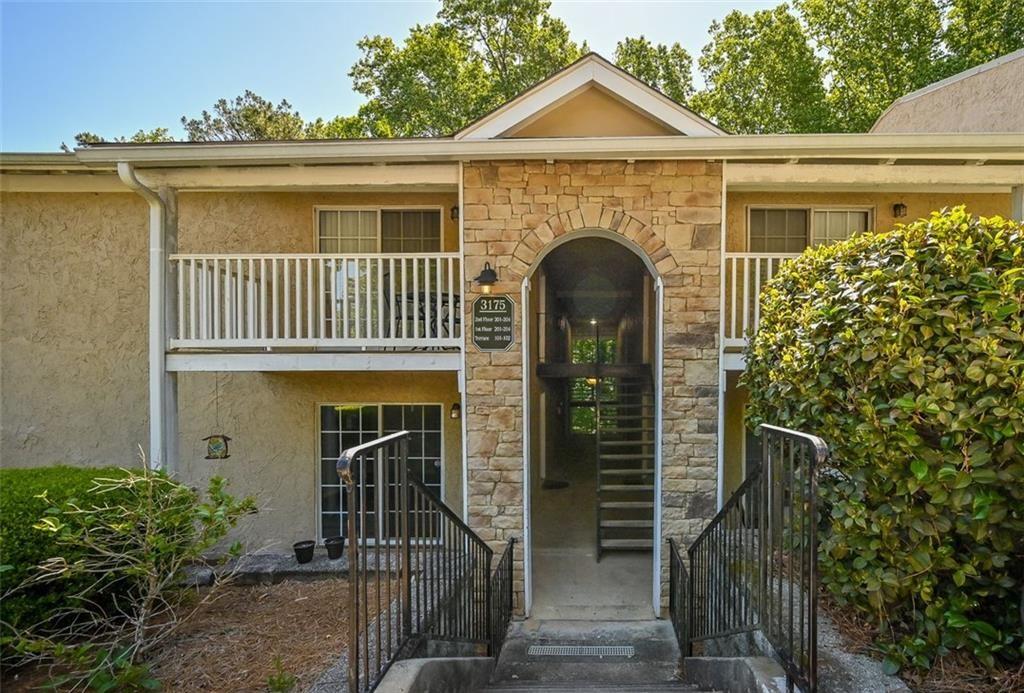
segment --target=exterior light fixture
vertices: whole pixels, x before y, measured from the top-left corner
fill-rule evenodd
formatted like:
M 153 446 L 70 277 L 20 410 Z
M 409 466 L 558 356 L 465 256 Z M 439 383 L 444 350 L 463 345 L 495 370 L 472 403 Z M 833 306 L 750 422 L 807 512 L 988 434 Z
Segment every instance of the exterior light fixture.
M 596 318 L 591 318 L 589 322 L 591 324 L 589 325 L 595 326 L 597 325 L 597 321 Z
M 907 212 L 907 205 L 901 202 L 899 202 L 894 204 L 892 208 L 893 216 L 896 218 L 901 218 L 906 216 Z
M 598 381 L 599 380 L 595 377 L 589 377 L 585 379 L 587 380 L 586 381 L 589 386 L 594 387 L 597 385 Z
M 474 280 L 480 287 L 481 292 L 485 294 L 490 294 L 493 286 L 497 281 L 498 279 L 496 271 L 492 268 L 489 262 L 485 262 L 484 268 Z
M 450 219 L 453 221 L 458 221 L 460 217 L 460 209 L 457 205 L 453 205 L 450 210 Z
M 451 405 L 449 415 L 451 419 L 457 419 L 461 418 L 461 404 L 458 402 L 456 402 Z

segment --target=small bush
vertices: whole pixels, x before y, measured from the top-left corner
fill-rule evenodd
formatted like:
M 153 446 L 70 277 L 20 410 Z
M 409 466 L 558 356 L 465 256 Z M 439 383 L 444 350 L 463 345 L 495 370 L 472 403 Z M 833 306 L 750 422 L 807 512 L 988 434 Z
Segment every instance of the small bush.
M 749 389 L 752 424 L 766 422 L 816 433 L 832 445 L 834 472 L 820 478 L 824 512 L 820 562 L 823 583 L 837 600 L 875 616 L 891 670 L 907 663 L 926 668 L 935 657 L 956 649 L 971 652 L 986 665 L 1024 659 L 1024 304 L 1024 233 L 1020 224 L 998 218 L 972 218 L 961 206 L 882 234 L 863 235 L 835 245 L 811 249 L 784 266 L 763 292 L 760 329 L 748 347 L 745 383 Z
M 54 535 L 33 528 L 49 507 L 76 499 L 85 502 L 97 478 L 123 476 L 124 471 L 114 468 L 82 468 L 62 466 L 27 469 L 0 469 L 0 597 L 0 622 L 15 628 L 36 623 L 48 618 L 64 597 L 63 593 L 43 585 L 24 588 L 7 596 L 9 592 L 23 583 L 37 565 L 52 557 L 64 555 L 70 560 L 76 560 L 81 553 L 57 545 Z M 73 591 L 87 586 L 86 578 L 66 586 Z
M 243 516 L 256 511 L 252 498 L 237 500 L 226 492 L 226 482 L 217 476 L 211 479 L 205 496 L 159 472 L 150 470 L 143 461 L 141 468 L 95 477 L 87 491 L 56 504 L 48 502 L 32 526 L 52 543 L 51 555 L 27 570 L 27 579 L 16 590 L 50 589 L 57 597 L 45 620 L 20 624 L 5 641 L 6 648 L 21 659 L 56 660 L 66 672 L 63 682 L 101 690 L 150 688 L 155 684 L 145 663 L 146 654 L 191 615 L 184 606 L 191 594 L 183 580 L 186 567 L 204 561 L 205 554 L 219 544 Z M 241 546 L 235 544 L 229 555 L 238 555 Z

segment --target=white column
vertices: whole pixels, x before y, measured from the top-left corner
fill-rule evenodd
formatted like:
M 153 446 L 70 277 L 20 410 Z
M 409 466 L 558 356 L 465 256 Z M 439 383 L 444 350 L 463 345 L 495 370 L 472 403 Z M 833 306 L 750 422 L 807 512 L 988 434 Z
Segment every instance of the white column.
M 1011 218 L 1019 222 L 1024 221 L 1024 184 L 1016 185 L 1011 188 Z

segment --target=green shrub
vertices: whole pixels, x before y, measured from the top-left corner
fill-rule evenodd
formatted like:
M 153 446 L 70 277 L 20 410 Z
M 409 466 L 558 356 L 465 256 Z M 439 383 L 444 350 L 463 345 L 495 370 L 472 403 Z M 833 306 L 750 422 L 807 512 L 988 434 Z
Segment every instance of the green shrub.
M 161 472 L 149 470 L 144 461 L 140 468 L 93 475 L 87 490 L 57 503 L 50 492 L 39 495 L 44 504 L 31 527 L 51 545 L 45 558 L 26 570 L 30 589 L 48 589 L 56 596 L 43 621 L 23 620 L 3 641 L 7 659 L 57 661 L 64 671 L 64 678 L 53 683 L 103 690 L 135 690 L 156 686 L 145 663 L 147 654 L 193 613 L 180 607 L 194 595 L 183 578 L 188 567 L 205 561 L 207 553 L 219 545 L 242 517 L 256 511 L 252 498 L 237 500 L 226 492 L 225 479 L 213 477 L 204 495 Z M 227 555 L 237 556 L 241 548 L 236 542 Z
M 58 546 L 54 536 L 33 527 L 50 507 L 75 499 L 86 502 L 97 478 L 124 476 L 124 471 L 114 468 L 89 468 L 54 466 L 30 469 L 0 468 L 0 597 L 0 620 L 8 626 L 17 627 L 32 625 L 47 618 L 64 599 L 64 593 L 45 585 L 24 588 L 7 595 L 26 580 L 37 565 L 54 556 L 63 555 L 73 561 L 81 554 Z M 74 591 L 87 585 L 87 577 L 67 585 L 68 589 Z
M 746 353 L 751 423 L 766 422 L 816 433 L 831 445 L 833 469 L 821 476 L 823 523 L 820 563 L 823 584 L 838 601 L 875 616 L 890 669 L 909 663 L 927 668 L 935 656 L 957 649 L 971 652 L 989 667 L 998 659 L 1018 662 L 1024 655 L 1024 339 L 1024 233 L 1021 224 L 997 218 L 973 218 L 961 206 L 882 234 L 863 235 L 835 245 L 811 249 L 785 265 L 763 291 L 760 328 Z

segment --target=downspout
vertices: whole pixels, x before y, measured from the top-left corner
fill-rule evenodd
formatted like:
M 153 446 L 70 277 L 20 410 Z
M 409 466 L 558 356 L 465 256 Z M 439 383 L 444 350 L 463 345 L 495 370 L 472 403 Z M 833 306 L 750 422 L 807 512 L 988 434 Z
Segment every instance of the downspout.
M 148 331 L 149 343 L 148 355 L 149 375 L 149 421 L 150 435 L 148 465 L 153 469 L 166 469 L 168 447 L 166 413 L 166 370 L 165 353 L 167 341 L 166 318 L 166 204 L 157 192 L 145 186 L 139 181 L 131 164 L 127 162 L 117 162 L 117 172 L 121 181 L 148 202 L 150 211 L 149 220 L 149 323 Z

